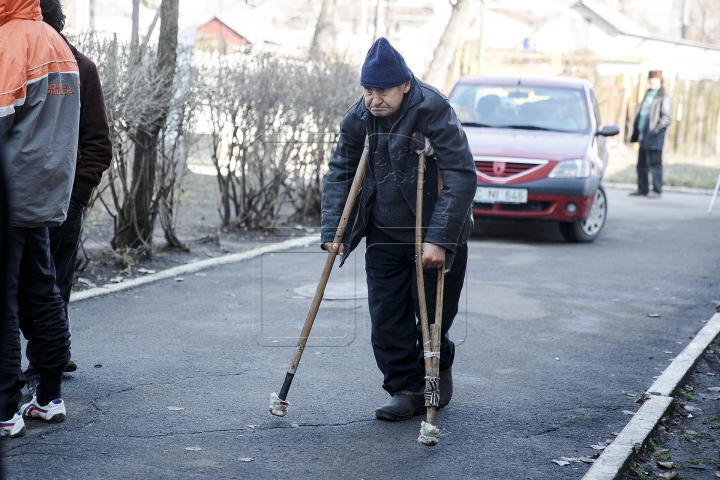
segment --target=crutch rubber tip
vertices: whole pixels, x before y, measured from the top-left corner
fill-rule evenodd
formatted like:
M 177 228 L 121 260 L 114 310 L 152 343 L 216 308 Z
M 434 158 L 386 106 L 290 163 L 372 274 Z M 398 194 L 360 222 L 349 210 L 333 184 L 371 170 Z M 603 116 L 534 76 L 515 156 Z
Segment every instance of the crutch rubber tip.
M 421 426 L 420 435 L 417 440 L 420 443 L 426 446 L 434 446 L 438 444 L 440 435 L 440 431 L 437 427 L 426 422 L 422 420 Z
M 280 399 L 276 393 L 272 393 L 270 399 L 270 405 L 269 410 L 271 414 L 282 417 L 286 415 L 289 404 L 289 402 Z

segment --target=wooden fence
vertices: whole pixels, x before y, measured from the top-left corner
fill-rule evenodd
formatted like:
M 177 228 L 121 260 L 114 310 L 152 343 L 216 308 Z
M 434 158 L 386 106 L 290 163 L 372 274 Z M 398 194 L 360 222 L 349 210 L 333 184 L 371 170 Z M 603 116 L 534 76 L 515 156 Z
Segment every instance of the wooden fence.
M 675 78 L 665 80 L 665 89 L 671 94 L 673 107 L 672 122 L 668 128 L 666 139 L 666 151 L 691 156 L 704 156 L 718 154 L 718 121 L 720 114 L 720 83 L 710 80 L 692 81 Z M 619 75 L 612 77 L 598 77 L 594 85 L 603 124 L 619 124 L 621 131 L 621 138 L 628 142 L 632 133 L 632 126 L 639 106 L 647 90 L 647 78 L 643 75 L 632 78 L 628 76 Z

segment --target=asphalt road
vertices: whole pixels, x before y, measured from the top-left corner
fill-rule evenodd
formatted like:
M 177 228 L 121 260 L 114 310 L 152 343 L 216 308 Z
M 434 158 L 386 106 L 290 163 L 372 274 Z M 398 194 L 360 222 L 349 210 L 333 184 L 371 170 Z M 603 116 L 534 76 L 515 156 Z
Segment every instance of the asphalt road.
M 30 420 L 26 437 L 5 442 L 8 478 L 266 478 L 403 479 L 408 478 L 579 479 L 589 467 L 578 462 L 561 468 L 550 460 L 594 454 L 591 445 L 605 442 L 622 429 L 637 408 L 629 394 L 641 394 L 713 313 L 712 300 L 719 299 L 720 246 L 720 210 L 707 216 L 708 197 L 668 193 L 660 200 L 628 197 L 626 192 L 609 190 L 609 218 L 603 235 L 592 245 L 565 244 L 555 224 L 478 223 L 471 245 L 466 291 L 452 334 L 459 343 L 454 371 L 455 395 L 452 403 L 438 414 L 438 423 L 447 433 L 436 448 L 416 444 L 421 417 L 400 423 L 375 421 L 373 410 L 387 399 L 370 349 L 367 308 L 364 301 L 325 301 L 289 397 L 291 408 L 285 419 L 268 414 L 269 394 L 279 389 L 310 300 L 294 293 L 295 288 L 316 282 L 325 256 L 314 248 L 276 254 L 187 276 L 180 283 L 171 280 L 72 305 L 73 356 L 81 368 L 63 383 L 69 418 L 57 426 Z M 364 282 L 362 254 L 333 275 L 334 282 Z

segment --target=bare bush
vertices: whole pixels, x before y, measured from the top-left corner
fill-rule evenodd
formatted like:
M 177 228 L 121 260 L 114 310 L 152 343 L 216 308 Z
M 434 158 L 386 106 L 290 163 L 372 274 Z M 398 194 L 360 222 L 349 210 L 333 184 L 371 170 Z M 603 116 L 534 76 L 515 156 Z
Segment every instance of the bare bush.
M 151 235 L 141 231 L 134 213 L 139 194 L 138 190 L 137 171 L 153 176 L 153 190 L 149 208 L 150 224 L 154 225 L 158 216 L 169 246 L 183 247 L 175 232 L 177 197 L 189 146 L 187 140 L 193 128 L 197 94 L 196 75 L 190 64 L 188 54 L 186 62 L 180 62 L 176 72 L 158 68 L 156 50 L 148 49 L 133 52 L 129 44 L 91 34 L 72 38 L 76 46 L 97 64 L 106 103 L 113 147 L 113 161 L 98 192 L 110 189 L 112 204 L 108 205 L 101 195 L 97 195 L 114 221 L 114 236 L 109 243 L 115 248 L 119 247 L 116 240 L 129 229 L 134 229 L 133 236 L 139 237 L 142 244 L 136 253 L 150 253 Z M 150 130 L 158 129 L 158 138 L 154 145 L 157 156 L 157 166 L 149 172 L 136 164 L 138 148 L 143 149 Z M 147 155 L 141 155 L 141 161 L 146 161 Z M 167 88 L 168 81 L 172 82 L 173 88 Z M 128 245 L 119 245 L 127 249 Z
M 238 226 L 254 230 L 276 226 L 282 204 L 289 200 L 296 215 L 303 217 L 319 213 L 320 180 L 329 155 L 329 144 L 336 140 L 339 120 L 358 92 L 356 70 L 344 62 L 315 59 L 303 63 L 287 61 L 268 56 L 251 58 L 236 56 L 209 59 L 201 68 L 206 83 L 204 104 L 211 128 L 211 157 L 216 170 L 221 199 L 219 211 L 223 226 Z

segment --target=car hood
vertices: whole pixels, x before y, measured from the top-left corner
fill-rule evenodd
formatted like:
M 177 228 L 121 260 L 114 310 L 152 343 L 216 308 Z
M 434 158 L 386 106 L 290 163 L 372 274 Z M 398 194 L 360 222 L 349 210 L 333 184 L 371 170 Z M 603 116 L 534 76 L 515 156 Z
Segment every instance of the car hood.
M 591 135 L 585 134 L 530 130 L 464 127 L 473 156 L 492 156 L 542 159 L 556 161 L 570 159 L 583 158 L 592 139 Z

